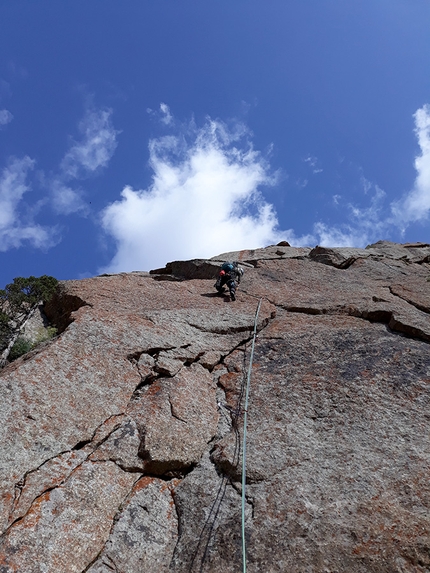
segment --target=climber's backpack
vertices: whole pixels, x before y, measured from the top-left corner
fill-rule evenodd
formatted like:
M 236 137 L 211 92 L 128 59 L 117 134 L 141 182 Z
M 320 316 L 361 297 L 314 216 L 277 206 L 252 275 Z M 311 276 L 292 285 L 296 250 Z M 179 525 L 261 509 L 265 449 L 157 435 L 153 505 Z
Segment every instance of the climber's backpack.
M 221 268 L 221 269 L 225 271 L 227 273 L 229 273 L 233 271 L 234 267 L 233 263 L 229 262 L 224 262 Z

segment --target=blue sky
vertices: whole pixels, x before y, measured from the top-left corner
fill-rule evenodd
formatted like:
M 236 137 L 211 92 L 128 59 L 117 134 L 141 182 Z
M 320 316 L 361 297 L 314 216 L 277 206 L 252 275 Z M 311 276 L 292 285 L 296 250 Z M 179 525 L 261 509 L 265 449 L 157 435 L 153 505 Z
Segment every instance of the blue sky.
M 401 242 L 429 241 L 430 181 L 430 6 L 429 0 L 236 0 L 63 0 L 3 0 L 0 4 L 0 287 L 16 276 L 51 274 L 61 279 L 88 277 L 100 273 L 156 268 L 170 260 L 212 256 L 221 252 L 268 245 L 285 239 L 294 245 L 364 246 L 381 238 Z

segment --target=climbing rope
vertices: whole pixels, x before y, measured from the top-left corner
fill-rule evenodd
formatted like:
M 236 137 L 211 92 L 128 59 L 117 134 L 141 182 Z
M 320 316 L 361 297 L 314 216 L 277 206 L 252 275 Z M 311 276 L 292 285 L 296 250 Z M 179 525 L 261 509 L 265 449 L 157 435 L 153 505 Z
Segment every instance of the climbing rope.
M 252 367 L 255 343 L 258 319 L 258 317 L 261 305 L 262 299 L 260 299 L 257 308 L 254 321 L 254 326 L 252 344 L 249 364 L 247 377 L 246 388 L 244 412 L 243 442 L 242 453 L 242 546 L 243 568 L 243 573 L 246 573 L 246 552 L 245 529 L 245 513 L 246 491 L 246 444 L 247 422 L 247 418 L 248 402 Z

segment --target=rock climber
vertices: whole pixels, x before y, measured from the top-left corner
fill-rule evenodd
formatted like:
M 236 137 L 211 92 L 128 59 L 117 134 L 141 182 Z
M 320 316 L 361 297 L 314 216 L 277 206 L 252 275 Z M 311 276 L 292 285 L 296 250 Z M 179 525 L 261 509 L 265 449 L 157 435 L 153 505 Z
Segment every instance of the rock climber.
M 217 290 L 220 295 L 225 291 L 224 285 L 228 285 L 227 286 L 230 292 L 230 297 L 232 301 L 236 301 L 236 290 L 238 285 L 239 285 L 244 272 L 237 262 L 225 262 L 221 267 L 217 280 L 214 286 Z

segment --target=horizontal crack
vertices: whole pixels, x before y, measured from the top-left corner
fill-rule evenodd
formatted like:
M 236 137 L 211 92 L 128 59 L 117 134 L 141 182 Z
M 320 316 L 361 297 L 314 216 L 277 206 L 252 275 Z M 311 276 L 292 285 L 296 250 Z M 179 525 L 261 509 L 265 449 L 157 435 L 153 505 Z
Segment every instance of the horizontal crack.
M 73 450 L 78 450 L 82 449 L 87 445 L 91 443 L 91 440 L 85 440 L 77 443 L 72 449 Z
M 346 315 L 376 323 L 381 323 L 388 326 L 392 334 L 404 335 L 404 336 L 426 342 L 430 342 L 430 335 L 418 327 L 404 322 L 396 318 L 394 311 L 385 309 L 365 310 L 361 310 L 355 307 L 322 308 L 310 307 L 301 307 L 278 305 L 281 308 L 289 312 L 313 315 L 341 316 Z
M 389 287 L 389 288 L 392 295 L 397 297 L 411 305 L 421 311 L 427 314 L 430 314 L 430 308 L 422 305 L 416 302 L 405 296 L 403 296 L 394 291 L 392 286 Z
M 132 362 L 134 361 L 138 362 L 142 354 L 147 354 L 152 357 L 157 356 L 160 352 L 165 351 L 169 351 L 175 349 L 175 347 L 173 346 L 169 346 L 165 347 L 156 347 L 145 349 L 147 350 L 136 351 L 127 355 L 127 359 Z
M 202 332 L 214 334 L 235 334 L 252 330 L 253 329 L 249 325 L 233 327 L 217 328 L 206 328 L 200 325 L 189 322 L 190 326 Z

